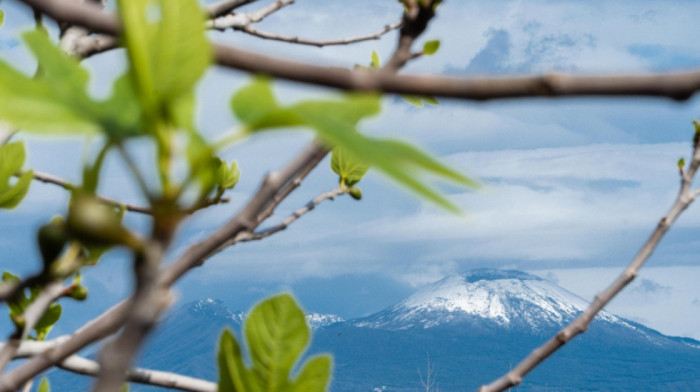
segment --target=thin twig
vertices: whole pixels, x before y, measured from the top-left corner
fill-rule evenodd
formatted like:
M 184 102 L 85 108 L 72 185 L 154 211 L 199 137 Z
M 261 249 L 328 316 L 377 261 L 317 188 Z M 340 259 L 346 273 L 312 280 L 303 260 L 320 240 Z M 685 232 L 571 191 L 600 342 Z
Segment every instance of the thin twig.
M 36 171 L 33 171 L 34 179 L 44 183 L 57 185 L 67 190 L 71 191 L 77 188 L 77 186 L 71 183 L 66 180 L 50 174 Z M 106 204 L 133 212 L 150 215 L 152 214 L 152 210 L 148 207 L 139 206 L 126 203 L 113 199 L 97 195 L 95 197 L 100 201 Z M 16 175 L 20 175 L 23 173 L 19 173 Z
M 140 368 L 132 368 L 127 371 L 126 379 L 130 382 L 194 392 L 214 392 L 218 389 L 216 383 L 204 380 L 169 372 Z M 99 363 L 76 355 L 72 355 L 56 365 L 63 369 L 78 374 L 90 376 L 97 376 L 100 368 Z M 56 346 L 56 341 L 24 341 L 19 347 L 13 359 L 29 358 L 40 355 Z M 0 343 L 0 349 L 8 343 Z
M 371 40 L 375 40 L 380 39 L 383 35 L 402 26 L 403 20 L 385 26 L 381 29 L 373 33 L 336 39 L 317 40 L 301 38 L 294 36 L 287 36 L 258 30 L 249 25 L 237 29 L 246 33 L 260 38 L 298 44 L 320 47 L 338 45 L 344 45 Z
M 700 127 L 697 128 L 693 148 L 693 157 L 686 173 L 681 172 L 681 180 L 679 193 L 668 213 L 662 218 L 655 229 L 636 255 L 622 273 L 603 291 L 599 293 L 581 315 L 545 343 L 533 351 L 514 368 L 492 383 L 479 388 L 478 392 L 494 392 L 501 391 L 520 384 L 523 377 L 565 344 L 578 335 L 585 332 L 598 312 L 607 304 L 635 278 L 643 265 L 652 254 L 663 237 L 683 211 L 692 203 L 697 192 L 691 189 L 693 179 L 700 165 Z
M 481 100 L 532 97 L 585 96 L 653 96 L 684 100 L 689 98 L 700 89 L 700 70 L 684 72 L 657 73 L 638 75 L 621 74 L 617 75 L 583 76 L 560 74 L 551 74 L 517 77 L 479 77 L 397 76 L 389 73 L 363 70 L 351 70 L 306 64 L 258 54 L 236 48 L 219 45 L 214 45 L 216 61 L 219 65 L 240 70 L 264 74 L 283 79 L 353 91 L 371 91 L 412 95 L 425 95 L 473 100 Z M 21 0 L 26 3 L 36 7 L 56 20 L 84 26 L 98 32 L 117 35 L 121 29 L 119 21 L 114 15 L 104 13 L 90 4 L 63 0 Z
M 261 21 L 268 16 L 288 5 L 293 4 L 295 0 L 278 0 L 256 11 L 249 13 L 235 13 L 223 16 L 210 20 L 205 23 L 206 27 L 222 31 L 230 28 L 235 29 L 242 29 L 250 25 Z
M 152 209 L 148 207 L 140 206 L 127 203 L 103 196 L 97 195 L 95 197 L 100 201 L 106 204 L 132 212 L 135 212 L 148 215 L 152 215 L 153 213 Z M 49 184 L 57 185 L 67 190 L 71 191 L 77 188 L 77 186 L 62 178 L 46 173 L 34 171 L 34 179 L 41 182 Z M 230 202 L 230 198 L 226 197 L 221 198 L 209 198 L 200 203 L 196 206 L 186 209 L 184 212 L 188 214 L 192 214 L 202 209 L 219 204 L 224 204 Z M 0 289 L 0 301 L 4 298 L 2 289 Z M 15 174 L 19 177 L 22 173 L 22 172 Z
M 348 193 L 348 189 L 336 189 L 331 191 L 325 192 L 310 201 L 302 207 L 296 210 L 281 222 L 278 224 L 263 230 L 252 233 L 243 233 L 225 244 L 224 247 L 230 246 L 238 242 L 244 242 L 261 240 L 286 229 L 294 222 L 301 217 L 315 208 L 319 204 L 326 200 L 333 200 L 338 196 Z

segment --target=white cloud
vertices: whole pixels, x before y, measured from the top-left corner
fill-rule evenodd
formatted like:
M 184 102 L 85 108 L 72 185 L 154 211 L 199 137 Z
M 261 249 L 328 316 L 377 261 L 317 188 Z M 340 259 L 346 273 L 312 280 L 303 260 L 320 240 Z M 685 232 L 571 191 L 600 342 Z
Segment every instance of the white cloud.
M 414 214 L 397 219 L 384 219 L 368 222 L 356 231 L 358 237 L 380 237 L 384 240 L 400 243 L 431 242 L 444 244 L 437 252 L 430 255 L 433 260 L 458 259 L 507 259 L 540 261 L 593 260 L 611 253 L 618 253 L 625 238 L 636 233 L 649 231 L 670 206 L 677 191 L 678 176 L 674 161 L 689 150 L 685 144 L 663 144 L 659 145 L 602 145 L 566 148 L 463 153 L 450 156 L 449 160 L 487 182 L 487 190 L 480 192 L 454 195 L 452 199 L 468 212 L 466 218 L 461 219 L 445 214 L 426 204 Z M 700 227 L 700 214 L 691 210 L 678 227 Z

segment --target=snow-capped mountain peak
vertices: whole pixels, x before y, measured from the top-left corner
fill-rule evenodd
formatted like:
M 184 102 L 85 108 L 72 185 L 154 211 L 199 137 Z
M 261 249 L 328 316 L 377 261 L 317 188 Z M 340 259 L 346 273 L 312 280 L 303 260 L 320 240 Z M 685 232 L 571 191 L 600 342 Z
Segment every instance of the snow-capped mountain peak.
M 520 271 L 487 269 L 480 269 L 461 274 L 451 275 L 426 287 L 394 306 L 357 322 L 358 326 L 400 329 L 414 327 L 430 328 L 452 321 L 492 322 L 504 327 L 519 325 L 535 330 L 545 327 L 556 327 L 564 325 L 587 307 L 587 301 L 547 280 Z M 603 311 L 598 318 L 613 322 L 621 322 L 617 317 Z
M 336 315 L 330 314 L 308 313 L 305 316 L 307 323 L 312 330 L 316 330 L 317 329 L 331 324 L 346 321 L 341 317 Z

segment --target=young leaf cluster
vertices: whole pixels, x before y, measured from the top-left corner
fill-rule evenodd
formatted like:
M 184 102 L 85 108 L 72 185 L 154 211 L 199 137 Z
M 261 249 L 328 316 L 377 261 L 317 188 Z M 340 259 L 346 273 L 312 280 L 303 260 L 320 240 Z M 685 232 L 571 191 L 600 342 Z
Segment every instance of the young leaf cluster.
M 292 378 L 292 370 L 309 344 L 310 334 L 303 312 L 291 296 L 286 293 L 267 299 L 254 307 L 244 324 L 244 332 L 250 359 L 250 366 L 246 366 L 241 347 L 236 339 L 230 331 L 224 331 L 220 341 L 218 357 L 219 367 L 219 392 L 324 392 L 329 385 L 332 361 L 329 355 L 320 355 L 312 357 L 303 364 L 295 378 Z
M 41 292 L 41 287 L 34 287 L 29 290 L 30 294 L 28 297 L 24 291 L 19 292 L 15 297 L 7 302 L 10 312 L 10 317 L 12 321 L 16 326 L 20 330 L 24 328 L 24 319 L 23 315 L 27 308 L 34 302 Z M 61 316 L 62 309 L 60 305 L 54 303 L 49 306 L 46 311 L 33 327 L 34 336 L 29 337 L 35 340 L 43 340 Z M 5 271 L 2 276 L 2 282 L 16 283 L 20 283 L 21 279 L 17 276 Z

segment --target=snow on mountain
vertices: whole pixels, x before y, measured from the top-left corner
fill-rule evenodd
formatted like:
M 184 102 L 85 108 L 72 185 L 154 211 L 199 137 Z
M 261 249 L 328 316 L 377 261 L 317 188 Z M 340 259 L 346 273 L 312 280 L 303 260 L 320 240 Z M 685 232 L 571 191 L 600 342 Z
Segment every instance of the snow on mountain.
M 503 327 L 521 326 L 536 330 L 546 327 L 562 326 L 571 320 L 588 306 L 587 301 L 545 279 L 519 271 L 487 269 L 478 269 L 462 274 L 451 275 L 426 287 L 398 304 L 354 323 L 356 326 L 395 329 L 402 329 L 414 327 L 430 328 L 454 321 L 491 322 Z M 601 312 L 596 318 L 615 323 L 628 324 L 609 313 Z
M 315 330 L 326 326 L 331 324 L 346 321 L 341 317 L 336 315 L 330 314 L 308 313 L 305 316 L 307 323 L 312 330 Z
M 242 324 L 245 316 L 243 312 L 233 312 L 227 308 L 223 301 L 217 299 L 207 298 L 207 299 L 196 301 L 186 305 L 184 308 L 190 313 L 197 316 L 201 315 L 211 319 L 225 320 L 229 320 L 236 324 Z

